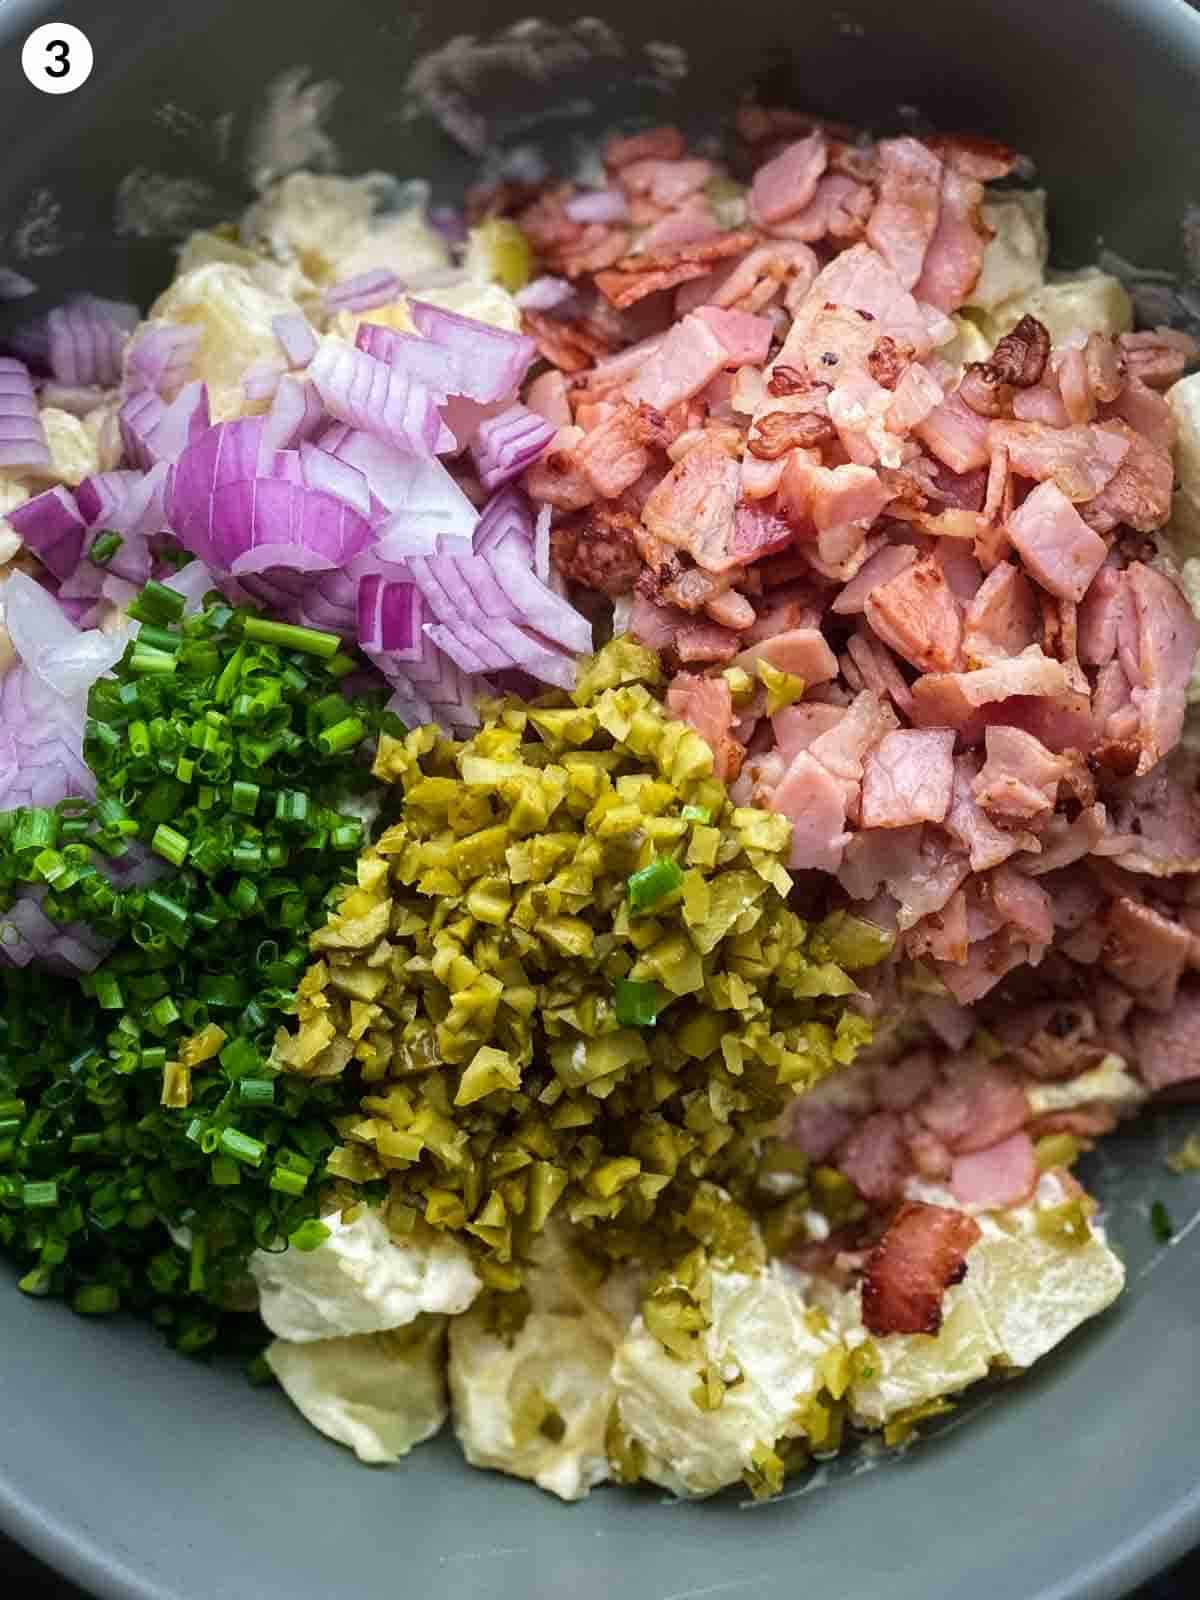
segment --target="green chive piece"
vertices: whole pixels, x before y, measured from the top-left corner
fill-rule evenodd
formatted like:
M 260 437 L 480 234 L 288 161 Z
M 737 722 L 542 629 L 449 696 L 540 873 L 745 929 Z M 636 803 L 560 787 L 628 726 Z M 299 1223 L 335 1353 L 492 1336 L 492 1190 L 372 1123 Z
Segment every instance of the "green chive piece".
M 291 1246 L 301 1251 L 311 1251 L 317 1248 L 330 1237 L 330 1230 L 326 1225 L 315 1219 L 308 1219 L 289 1235 L 288 1241 Z
M 274 621 L 255 615 L 245 617 L 243 632 L 247 639 L 325 658 L 333 658 L 340 650 L 340 639 L 336 634 Z
M 261 1163 L 266 1153 L 266 1145 L 261 1141 L 232 1128 L 225 1128 L 220 1135 L 220 1147 L 226 1154 L 247 1165 L 257 1168 Z
M 88 552 L 88 558 L 95 564 L 102 567 L 107 565 L 119 550 L 124 542 L 121 535 L 111 530 L 102 530 L 92 544 Z
M 270 1188 L 274 1191 L 296 1197 L 303 1194 L 307 1186 L 307 1178 L 302 1174 L 278 1167 L 273 1170 L 270 1180 Z
M 120 1293 L 114 1285 L 96 1283 L 82 1286 L 71 1299 L 72 1308 L 76 1313 L 84 1315 L 105 1315 L 115 1313 L 120 1307 Z
M 139 675 L 162 674 L 173 674 L 178 666 L 175 654 L 150 647 L 135 645 L 129 659 L 130 670 Z
M 362 740 L 366 733 L 366 726 L 358 716 L 349 716 L 321 731 L 318 735 L 316 741 L 319 750 L 326 755 L 336 754 L 351 748 Z
M 238 1085 L 239 1096 L 242 1101 L 250 1104 L 261 1105 L 273 1103 L 275 1095 L 275 1081 L 271 1079 L 245 1077 L 239 1080 Z
M 26 1182 L 22 1188 L 22 1203 L 26 1209 L 47 1208 L 55 1206 L 58 1202 L 58 1184 L 54 1179 L 36 1182 Z
M 231 809 L 237 814 L 250 816 L 254 814 L 258 806 L 261 790 L 258 784 L 238 779 L 232 786 L 230 801 Z
M 681 887 L 684 874 L 679 865 L 669 858 L 661 858 L 628 877 L 627 885 L 628 901 L 631 910 L 638 912 L 652 908 Z
M 165 624 L 177 622 L 182 618 L 186 603 L 183 594 L 159 582 L 152 580 L 145 585 L 141 592 L 127 608 L 128 614 L 142 623 Z
M 176 866 L 181 866 L 186 859 L 189 847 L 189 841 L 185 835 L 163 822 L 156 829 L 151 841 L 151 848 L 158 854 Z

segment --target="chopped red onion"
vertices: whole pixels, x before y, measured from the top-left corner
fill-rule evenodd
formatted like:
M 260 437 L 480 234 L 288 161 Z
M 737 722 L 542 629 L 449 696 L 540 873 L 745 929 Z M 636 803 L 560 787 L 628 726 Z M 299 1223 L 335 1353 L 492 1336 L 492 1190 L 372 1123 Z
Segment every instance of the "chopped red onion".
M 492 550 L 487 559 L 501 588 L 517 608 L 525 624 L 567 650 L 580 654 L 589 652 L 592 648 L 591 624 L 581 614 L 537 579 L 521 552 L 509 541 Z
M 21 471 L 47 471 L 50 467 L 50 455 L 28 370 L 24 363 L 11 357 L 0 358 L 0 468 Z
M 516 303 L 523 311 L 547 312 L 565 304 L 575 297 L 576 291 L 569 281 L 560 277 L 544 275 L 534 279 L 514 295 Z
M 316 352 L 318 345 L 317 335 L 306 317 L 300 312 L 281 314 L 273 319 L 272 328 L 289 367 L 294 370 L 306 367 Z
M 607 224 L 621 222 L 628 217 L 628 206 L 625 196 L 619 189 L 606 188 L 577 193 L 565 202 L 564 211 L 571 221 L 586 224 Z
M 322 491 L 269 478 L 230 481 L 215 489 L 210 498 L 211 549 L 217 565 L 237 576 L 272 566 L 296 567 L 305 572 L 342 566 L 367 546 L 371 535 L 370 525 L 344 502 Z M 272 552 L 266 560 L 263 550 Z
M 399 661 L 419 660 L 423 653 L 422 625 L 426 617 L 424 600 L 415 582 L 389 580 L 378 574 L 363 576 L 359 583 L 357 599 L 357 630 L 360 647 L 369 652 L 384 653 Z
M 401 279 L 389 269 L 380 268 L 366 271 L 334 284 L 324 294 L 325 311 L 332 313 L 343 310 L 357 313 L 375 308 L 396 300 L 402 289 Z
M 442 404 L 455 389 L 457 370 L 446 350 L 433 342 L 379 324 L 363 322 L 356 332 L 356 347 L 395 370 L 405 374 L 422 385 Z
M 474 533 L 473 548 L 477 555 L 486 555 L 506 541 L 514 541 L 531 564 L 533 560 L 533 535 L 531 514 L 527 498 L 513 486 L 508 486 L 492 497 L 480 517 Z
M 86 524 L 76 505 L 75 497 L 65 487 L 57 486 L 32 498 L 9 513 L 8 519 L 12 527 L 55 578 L 65 579 L 73 573 L 82 556 Z
M 312 384 L 299 377 L 286 375 L 279 380 L 270 409 L 266 415 L 263 439 L 263 450 L 293 449 L 301 442 L 314 436 L 325 421 L 325 412 L 319 396 Z
M 131 393 L 143 388 L 151 389 L 166 401 L 173 399 L 187 380 L 191 365 L 202 336 L 202 330 L 196 325 L 180 325 L 151 321 L 143 326 L 134 337 L 127 353 L 125 366 L 127 391 Z
M 536 354 L 535 342 L 523 335 L 511 333 L 418 300 L 411 300 L 410 313 L 418 333 L 442 346 L 453 359 L 456 375 L 455 392 L 483 403 L 490 403 L 514 396 Z
M 279 364 L 263 361 L 253 363 L 245 369 L 242 379 L 242 388 L 247 402 L 252 405 L 272 401 L 282 374 Z
M 118 416 L 121 435 L 127 456 L 138 466 L 148 468 L 162 461 L 173 461 L 210 426 L 207 387 L 200 379 L 185 385 L 167 406 L 153 390 L 143 390 L 131 396 L 122 404 Z
M 366 475 L 350 463 L 312 444 L 301 443 L 298 454 L 303 480 L 309 487 L 324 491 L 346 501 L 365 519 L 369 520 L 371 512 L 371 498 Z
M 470 449 L 482 487 L 490 493 L 510 482 L 540 457 L 557 432 L 556 426 L 518 402 L 496 416 L 483 420 L 479 425 Z
M 191 616 L 202 610 L 203 596 L 218 587 L 215 578 L 204 562 L 195 559 L 166 579 L 164 586 L 184 595 L 184 617 Z
M 83 294 L 50 311 L 46 319 L 48 338 L 48 364 L 53 377 L 64 384 L 112 386 L 120 380 L 124 348 L 140 319 L 136 306 Z
M 544 584 L 549 584 L 551 577 L 551 550 L 550 533 L 552 517 L 552 507 L 548 504 L 544 504 L 539 508 L 535 525 L 533 549 L 533 568 L 535 576 Z
M 307 372 L 330 413 L 339 419 L 371 433 L 399 449 L 431 456 L 438 443 L 441 425 L 433 395 L 423 385 L 357 349 L 326 338 L 311 362 Z

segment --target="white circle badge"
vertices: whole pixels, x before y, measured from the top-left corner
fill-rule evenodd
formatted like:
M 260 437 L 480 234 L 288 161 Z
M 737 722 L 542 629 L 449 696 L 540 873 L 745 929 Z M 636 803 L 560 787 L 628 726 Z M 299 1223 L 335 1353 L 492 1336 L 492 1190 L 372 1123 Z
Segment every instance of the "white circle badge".
M 22 49 L 22 67 L 28 82 L 41 92 L 53 95 L 67 94 L 81 87 L 92 73 L 94 59 L 91 43 L 81 29 L 66 23 L 46 23 L 35 29 L 27 38 Z

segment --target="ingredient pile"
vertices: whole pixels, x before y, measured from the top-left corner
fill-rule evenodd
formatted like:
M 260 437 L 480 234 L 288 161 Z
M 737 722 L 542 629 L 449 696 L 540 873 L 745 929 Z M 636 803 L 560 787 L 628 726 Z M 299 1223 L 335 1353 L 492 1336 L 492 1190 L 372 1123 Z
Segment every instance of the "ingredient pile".
M 262 193 L 238 223 L 192 235 L 150 314 L 84 294 L 17 328 L 0 363 L 0 644 L 0 1240 L 27 1294 L 149 1318 L 182 1353 L 239 1352 L 319 1429 L 370 1462 L 396 1461 L 452 1418 L 466 1457 L 574 1500 L 606 1480 L 701 1496 L 740 1482 L 756 1496 L 870 1432 L 899 1447 L 976 1381 L 1024 1370 L 1119 1295 L 1125 1271 L 1073 1166 L 1121 1118 L 1200 1079 L 1200 826 L 1191 678 L 1200 638 L 1200 383 L 1186 332 L 1134 329 L 1125 288 L 1101 270 L 1047 275 L 1046 199 L 1012 151 L 969 138 L 884 138 L 747 103 L 720 159 L 667 126 L 616 136 L 574 181 L 507 179 L 430 210 L 425 186 L 295 173 Z

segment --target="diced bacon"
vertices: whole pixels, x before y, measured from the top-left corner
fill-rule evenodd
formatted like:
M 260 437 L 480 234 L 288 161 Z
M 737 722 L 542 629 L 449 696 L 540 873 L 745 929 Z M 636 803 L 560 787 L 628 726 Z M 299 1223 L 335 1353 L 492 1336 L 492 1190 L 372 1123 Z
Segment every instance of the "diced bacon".
M 938 224 L 925 256 L 923 270 L 914 290 L 918 300 L 946 313 L 955 311 L 968 300 L 978 281 L 991 233 L 982 216 L 983 189 L 976 177 L 948 164 L 942 178 Z
M 775 461 L 764 461 L 749 452 L 742 458 L 740 476 L 740 493 L 742 501 L 756 502 L 773 497 L 778 490 L 786 465 L 786 458 L 782 457 Z
M 671 328 L 661 343 L 639 367 L 626 386 L 627 397 L 635 404 L 642 403 L 660 412 L 667 412 L 683 401 L 699 393 L 727 364 L 727 349 L 708 323 L 698 313 L 685 318 Z
M 601 498 L 615 499 L 640 478 L 650 463 L 650 454 L 644 444 L 645 432 L 635 408 L 626 402 L 615 405 L 610 415 L 587 433 L 576 448 L 574 458 Z
M 1131 1028 L 1134 1047 L 1132 1061 L 1143 1081 L 1153 1093 L 1173 1088 L 1200 1078 L 1200 984 L 1193 979 L 1181 985 L 1175 1005 L 1165 1014 L 1135 1012 Z
M 1055 808 L 1059 783 L 1074 771 L 1074 763 L 1049 751 L 1040 741 L 1020 728 L 993 725 L 985 731 L 986 761 L 973 786 L 978 805 L 992 814 L 1015 819 L 1032 818 Z
M 936 1136 L 919 1126 L 906 1127 L 906 1138 L 911 1160 L 920 1176 L 939 1183 L 949 1177 L 952 1165 L 952 1158 L 949 1151 Z M 964 1010 L 948 1000 L 942 1003 L 960 1012 Z
M 1200 799 L 1189 767 L 1177 759 L 1157 767 L 1147 775 L 1111 785 L 1108 790 L 1115 830 L 1130 841 L 1113 859 L 1129 871 L 1160 877 L 1200 874 Z
M 1038 617 L 1033 592 L 1027 579 L 1010 562 L 1002 561 L 994 567 L 967 606 L 963 632 L 963 652 L 970 663 L 985 664 L 1017 656 L 1036 641 Z
M 726 591 L 731 581 L 728 575 L 716 576 L 693 566 L 669 577 L 669 581 L 655 584 L 656 594 L 647 588 L 647 595 L 661 602 L 676 606 L 691 613 L 703 610 L 708 603 Z
M 616 353 L 598 359 L 594 368 L 577 381 L 591 394 L 607 393 L 622 387 L 640 369 L 663 342 L 665 334 L 655 334 Z
M 919 998 L 917 1005 L 919 1013 L 936 1036 L 950 1051 L 957 1053 L 962 1051 L 974 1034 L 976 1023 L 972 1012 L 947 997 L 924 995 Z M 948 1162 L 944 1170 L 949 1170 Z M 910 1136 L 910 1149 L 913 1142 Z
M 577 511 L 596 500 L 597 490 L 579 463 L 577 449 L 584 437 L 583 429 L 571 426 L 561 428 L 540 458 L 527 468 L 522 478 L 522 486 L 536 503 L 547 503 L 561 511 Z
M 643 507 L 642 519 L 649 532 L 669 545 L 688 551 L 699 566 L 718 573 L 740 563 L 734 547 L 739 470 L 738 464 L 718 442 L 706 436 L 665 476 Z
M 794 533 L 791 524 L 780 515 L 773 506 L 760 500 L 737 505 L 733 545 L 733 553 L 737 564 L 749 564 L 785 548 L 793 541 Z M 752 618 L 742 626 L 754 626 Z
M 1143 752 L 1137 770 L 1142 774 L 1164 757 L 1180 741 L 1186 704 L 1186 691 L 1200 641 L 1200 625 L 1183 595 L 1169 577 L 1141 563 L 1134 563 L 1125 571 L 1133 603 L 1133 637 L 1127 647 L 1123 637 L 1120 642 L 1122 663 L 1133 681 L 1133 699 L 1139 714 L 1139 737 Z
M 945 671 L 957 666 L 961 654 L 962 622 L 959 606 L 936 559 L 923 556 L 871 591 L 864 603 L 866 618 L 874 632 L 903 658 L 922 671 Z
M 789 763 L 800 751 L 809 749 L 818 738 L 838 725 L 847 714 L 845 708 L 818 703 L 802 703 L 782 708 L 772 716 L 771 721 L 777 747 L 785 762 Z
M 741 632 L 752 626 L 757 617 L 753 605 L 744 595 L 733 589 L 728 589 L 707 602 L 705 610 L 710 620 L 735 631 Z
M 1081 1140 L 1093 1140 L 1112 1132 L 1119 1123 L 1119 1112 L 1111 1105 L 1096 1102 L 1061 1111 L 1046 1113 L 1033 1119 L 1028 1126 L 1029 1136 L 1037 1138 L 1053 1134 L 1068 1133 Z
M 1092 424 L 1055 428 L 1039 423 L 993 421 L 987 428 L 991 446 L 1007 448 L 1013 472 L 1043 482 L 1052 479 L 1068 500 L 1077 503 L 1090 500 L 1110 483 L 1129 451 L 1129 441 L 1113 430 L 1113 425 Z
M 949 168 L 980 182 L 994 181 L 1010 175 L 1020 159 L 1015 151 L 997 141 L 984 136 L 960 134 L 937 134 L 928 137 L 925 142 L 944 160 Z
M 867 598 L 877 588 L 902 572 L 917 560 L 917 549 L 911 544 L 885 544 L 885 545 L 865 563 L 856 576 L 843 588 L 834 601 L 831 609 L 839 615 L 857 615 L 864 610 Z
M 870 751 L 886 735 L 896 728 L 896 718 L 887 703 L 868 689 L 856 695 L 849 708 L 838 708 L 840 713 L 835 723 L 817 736 L 810 746 L 812 753 L 829 771 L 842 780 L 854 791 L 863 778 L 865 761 Z
M 966 1276 L 968 1251 L 982 1234 L 977 1222 L 961 1211 L 910 1201 L 902 1206 L 868 1259 L 862 1289 L 862 1318 L 867 1332 L 878 1337 L 894 1333 L 936 1335 L 942 1324 L 944 1292 Z
M 525 394 L 525 405 L 559 428 L 572 425 L 572 416 L 565 379 L 560 371 L 551 369 L 544 372 L 531 382 Z
M 1167 521 L 1171 510 L 1174 474 L 1170 448 L 1160 448 L 1118 418 L 1099 424 L 1112 438 L 1126 441 L 1128 449 L 1113 479 L 1083 508 L 1089 524 L 1099 532 L 1108 532 L 1122 522 L 1142 533 L 1154 532 Z
M 1080 607 L 1077 619 L 1078 654 L 1081 661 L 1090 665 L 1102 666 L 1111 661 L 1116 654 L 1119 630 L 1132 626 L 1132 593 L 1122 572 L 1114 567 L 1105 567 L 1095 577 Z
M 616 172 L 636 161 L 647 159 L 675 160 L 685 155 L 686 145 L 683 134 L 674 126 L 664 125 L 627 136 L 614 136 L 607 141 L 604 154 L 605 165 L 611 171 Z
M 986 883 L 991 905 L 999 916 L 1016 930 L 1024 942 L 1032 946 L 1048 945 L 1054 937 L 1054 924 L 1050 898 L 1043 886 L 1004 863 L 994 869 Z
M 1030 388 L 1016 391 L 1012 397 L 1012 409 L 1014 418 L 1019 421 L 1035 424 L 1043 424 L 1056 429 L 1068 428 L 1071 421 L 1062 398 L 1056 375 L 1048 370 L 1041 383 Z
M 974 1205 L 987 1210 L 1000 1210 L 1022 1205 L 1033 1192 L 1038 1182 L 1039 1170 L 1032 1140 L 1026 1132 L 1022 1131 L 984 1150 L 955 1158 L 950 1175 L 950 1187 L 955 1199 L 964 1205 Z
M 955 473 L 962 474 L 985 467 L 990 459 L 989 423 L 966 404 L 956 390 L 933 409 L 912 431 L 928 450 Z
M 606 223 L 592 223 L 583 227 L 577 238 L 561 244 L 556 254 L 550 258 L 566 277 L 573 280 L 607 269 L 626 256 L 630 245 L 630 231 L 626 225 Z
M 740 770 L 745 750 L 732 734 L 733 710 L 730 688 L 725 679 L 680 672 L 673 679 L 667 691 L 667 708 L 672 716 L 690 724 L 709 745 L 714 754 L 714 774 L 724 782 L 732 781 Z
M 773 331 L 771 322 L 767 318 L 711 305 L 699 307 L 695 314 L 706 322 L 726 352 L 725 365 L 729 367 L 761 366 L 767 359 Z
M 1189 362 L 1195 360 L 1200 351 L 1196 340 L 1187 334 L 1164 326 L 1155 329 L 1118 335 L 1118 344 L 1129 375 L 1154 388 L 1167 388 L 1181 375 Z
M 909 1169 L 909 1156 L 899 1117 L 895 1113 L 883 1111 L 870 1116 L 860 1123 L 837 1152 L 836 1165 L 866 1199 L 880 1203 L 897 1198 Z
M 992 702 L 1007 700 L 1015 696 L 1057 696 L 1066 694 L 1069 685 L 1063 664 L 1045 656 L 1040 647 L 1033 645 L 1016 657 L 984 667 L 957 673 L 928 673 L 913 685 L 914 705 L 922 725 L 963 726 L 973 711 Z
M 676 637 L 680 629 L 692 620 L 688 614 L 678 608 L 656 604 L 635 591 L 634 599 L 629 619 L 628 631 L 636 640 L 648 648 L 659 651 L 674 647 Z
M 673 250 L 711 240 L 719 235 L 721 230 L 714 218 L 706 198 L 700 193 L 688 199 L 680 207 L 657 220 L 642 234 L 639 242 L 642 250 L 650 252 Z
M 931 348 L 926 324 L 915 301 L 886 262 L 866 244 L 856 245 L 840 254 L 821 271 L 807 292 L 772 370 L 782 365 L 828 382 L 856 366 L 865 368 L 868 354 L 881 336 L 891 337 L 900 348 L 909 347 L 914 359 L 921 359 Z
M 844 174 L 829 173 L 819 179 L 812 199 L 804 208 L 772 227 L 772 232 L 792 240 L 814 243 L 829 237 L 842 243 L 859 240 L 863 237 L 875 203 L 874 194 L 870 186 Z
M 1174 450 L 1178 429 L 1173 411 L 1163 395 L 1150 388 L 1135 376 L 1120 386 L 1116 395 L 1102 413 L 1106 419 L 1118 418 L 1127 424 L 1157 451 L 1169 453 Z
M 970 867 L 973 872 L 984 872 L 1006 860 L 1020 848 L 1020 840 L 996 826 L 980 807 L 974 793 L 975 767 L 973 758 L 961 756 L 956 759 L 951 802 L 945 821 L 946 829 L 962 848 L 969 852 Z
M 938 966 L 938 975 L 953 997 L 962 1005 L 972 1005 L 989 993 L 1011 971 L 1032 961 L 1029 947 L 1018 941 L 1014 942 L 1006 933 L 979 940 L 970 945 L 967 962 L 963 965 L 945 963 Z
M 1008 534 L 1027 568 L 1042 587 L 1051 593 L 1078 603 L 1106 558 L 1107 545 L 1084 521 L 1072 503 L 1053 480 L 1038 485 L 1008 520 Z
M 883 1109 L 898 1112 L 907 1110 L 923 1097 L 938 1082 L 938 1074 L 932 1051 L 925 1049 L 913 1051 L 899 1059 L 878 1065 L 872 1073 L 876 1101 Z
M 721 267 L 704 279 L 683 286 L 676 295 L 676 314 L 681 315 L 704 304 L 737 309 L 750 313 L 762 311 L 787 285 L 789 294 L 804 295 L 818 275 L 819 263 L 814 252 L 803 242 L 772 240 L 758 245 L 730 264 Z
M 885 416 L 886 428 L 897 435 L 903 435 L 912 431 L 927 419 L 936 407 L 943 403 L 944 397 L 942 388 L 924 364 L 914 362 L 909 364 L 897 383 Z
M 840 1103 L 809 1093 L 794 1100 L 786 1136 L 787 1142 L 795 1145 L 814 1162 L 824 1162 L 855 1126 L 857 1119 L 855 1112 Z
M 941 538 L 935 547 L 934 556 L 946 579 L 948 585 L 957 600 L 965 607 L 971 602 L 983 582 L 983 572 L 979 563 L 962 541 L 949 538 Z
M 1069 424 L 1089 423 L 1095 419 L 1096 403 L 1091 388 L 1086 357 L 1083 349 L 1068 347 L 1059 352 L 1056 358 L 1059 390 Z
M 837 676 L 837 660 L 818 628 L 801 627 L 772 635 L 752 644 L 738 655 L 736 664 L 753 674 L 760 658 L 781 671 L 799 676 L 808 686 L 829 681 Z
M 879 198 L 865 232 L 868 243 L 890 264 L 905 289 L 911 290 L 920 278 L 926 254 L 938 226 L 943 167 L 939 157 L 911 136 L 880 141 L 878 148 L 881 169 Z
M 750 213 L 756 220 L 767 225 L 779 222 L 804 209 L 813 199 L 819 180 L 827 165 L 828 155 L 826 138 L 820 130 L 815 130 L 805 138 L 787 146 L 775 157 L 758 168 L 752 182 L 749 199 Z
M 715 238 L 673 248 L 624 257 L 612 268 L 596 272 L 594 283 L 610 304 L 620 309 L 626 309 L 650 295 L 675 287 L 690 280 L 706 276 L 712 269 L 712 263 L 747 252 L 756 243 L 754 234 L 744 230 L 722 233 Z
M 727 663 L 734 657 L 741 643 L 737 633 L 714 622 L 700 621 L 689 617 L 677 632 L 674 643 L 680 661 L 686 663 Z
M 911 713 L 912 705 L 911 691 L 892 655 L 885 645 L 860 622 L 859 631 L 848 641 L 847 650 L 850 660 L 860 673 L 864 686 L 872 691 L 883 701 L 890 701 L 907 716 Z
M 1136 994 L 1140 1005 L 1156 1011 L 1168 1011 L 1175 1002 L 1178 985 L 1189 962 L 1192 940 L 1189 930 L 1128 896 L 1120 896 L 1109 907 L 1102 959 L 1105 969 Z
M 709 160 L 686 157 L 667 159 L 649 156 L 623 164 L 618 174 L 620 184 L 631 194 L 645 196 L 661 207 L 671 208 L 680 204 L 705 186 L 715 172 Z
M 1087 807 L 1071 822 L 1064 816 L 1051 817 L 1038 836 L 1041 852 L 1023 859 L 1022 870 L 1028 874 L 1038 876 L 1066 867 L 1093 853 L 1106 836 L 1106 811 L 1102 804 Z
M 562 577 L 613 597 L 628 594 L 644 569 L 633 530 L 637 525 L 628 513 L 597 508 L 578 517 L 558 521 L 551 529 L 551 545 L 554 567 Z
M 864 827 L 904 827 L 921 822 L 943 822 L 949 807 L 952 787 L 954 733 L 949 730 L 925 730 L 907 729 L 887 732 L 867 757 L 863 775 L 862 814 Z
M 904 945 L 905 953 L 912 959 L 920 959 L 927 956 L 937 960 L 961 965 L 966 963 L 970 943 L 966 894 L 960 888 L 952 897 L 943 910 L 925 915 L 907 934 Z
M 789 765 L 782 779 L 766 799 L 767 809 L 788 816 L 793 826 L 789 863 L 793 870 L 815 869 L 834 873 L 840 865 L 849 834 L 845 831 L 846 797 L 844 785 L 807 750 L 797 754 Z
M 866 829 L 855 834 L 848 845 L 838 879 L 852 899 L 871 901 L 882 888 L 898 903 L 896 925 L 901 932 L 911 928 L 923 918 L 945 907 L 968 876 L 967 857 L 949 845 L 934 828 L 916 827 L 905 829 Z
M 753 644 L 767 638 L 799 628 L 818 628 L 826 606 L 821 593 L 804 583 L 788 583 L 773 591 L 766 600 L 760 603 L 757 621 L 747 634 L 746 643 Z
M 956 1156 L 986 1149 L 1018 1132 L 1028 1120 L 1030 1109 L 1025 1092 L 1016 1076 L 1006 1068 L 968 1058 L 952 1064 L 943 1081 L 917 1108 L 921 1121 L 940 1138 Z

